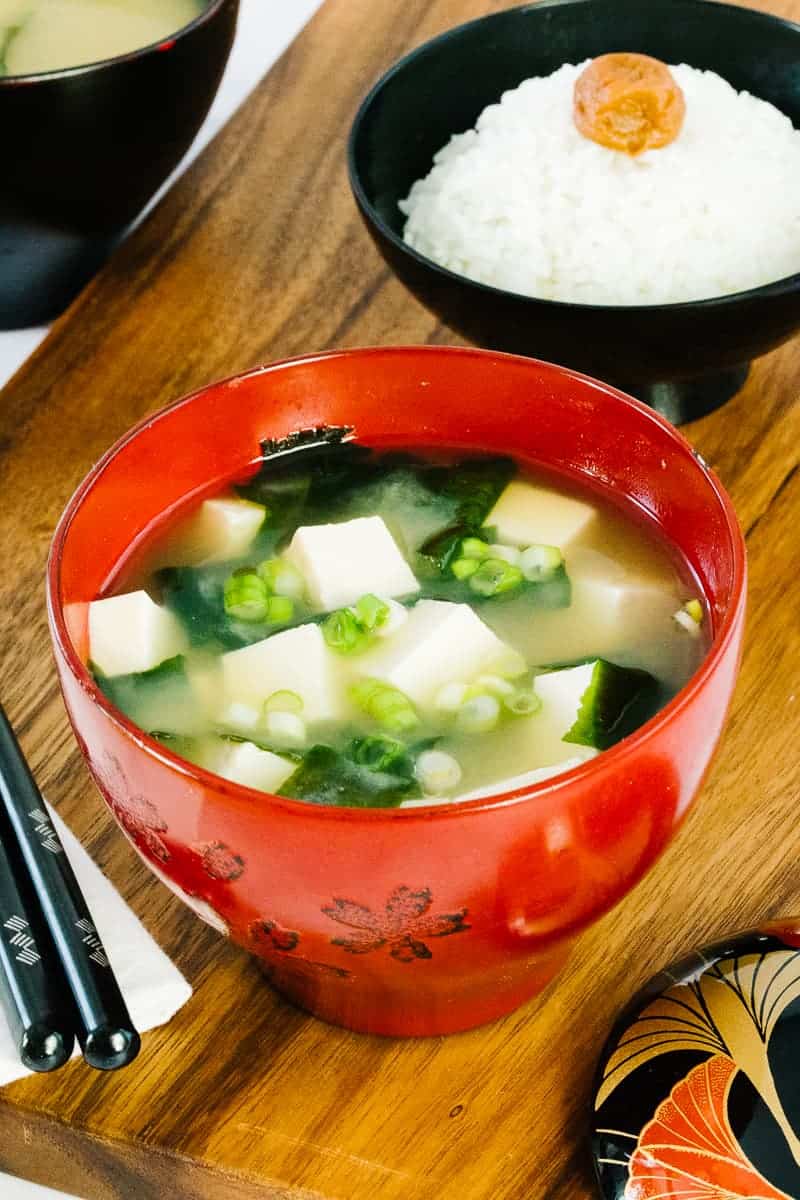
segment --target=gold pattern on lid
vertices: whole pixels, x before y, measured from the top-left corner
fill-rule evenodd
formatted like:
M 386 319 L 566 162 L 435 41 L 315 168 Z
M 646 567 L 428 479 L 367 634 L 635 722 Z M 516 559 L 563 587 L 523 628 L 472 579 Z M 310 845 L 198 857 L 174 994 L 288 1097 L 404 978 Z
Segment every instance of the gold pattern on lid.
M 597 1110 L 635 1069 L 670 1051 L 705 1051 L 728 1060 L 732 1066 L 744 1072 L 766 1103 L 783 1134 L 795 1161 L 800 1165 L 800 1140 L 792 1127 L 782 1105 L 768 1060 L 769 1041 L 783 1011 L 800 996 L 800 951 L 786 950 L 736 956 L 705 964 L 695 979 L 675 984 L 642 1010 L 637 1019 L 626 1029 L 606 1063 L 594 1106 Z

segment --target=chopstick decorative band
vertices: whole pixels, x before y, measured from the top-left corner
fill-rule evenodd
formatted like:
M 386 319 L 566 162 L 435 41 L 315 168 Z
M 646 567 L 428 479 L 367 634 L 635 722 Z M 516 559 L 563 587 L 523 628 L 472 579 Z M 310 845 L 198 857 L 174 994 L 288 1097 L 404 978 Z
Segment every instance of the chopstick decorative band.
M 23 865 L 5 813 L 0 811 L 0 1002 L 5 1013 L 23 1065 L 36 1072 L 46 1072 L 58 1069 L 68 1060 L 74 1047 L 72 1002 L 57 955 Z
M 86 1062 L 99 1070 L 113 1070 L 125 1066 L 137 1056 L 140 1042 L 85 900 L 5 713 L 0 707 L 0 797 L 51 936 L 74 1003 L 77 1036 Z

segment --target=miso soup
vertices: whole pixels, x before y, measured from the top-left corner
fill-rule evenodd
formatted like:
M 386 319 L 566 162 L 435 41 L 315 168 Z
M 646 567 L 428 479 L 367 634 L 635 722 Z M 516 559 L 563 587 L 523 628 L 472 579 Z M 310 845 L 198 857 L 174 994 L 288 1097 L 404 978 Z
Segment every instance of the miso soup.
M 0 0 L 0 76 L 31 74 L 85 65 L 133 52 L 166 38 L 194 20 L 207 6 L 207 0 Z
M 508 458 L 374 453 L 329 430 L 297 435 L 289 444 L 269 445 L 254 477 L 209 497 L 154 532 L 89 611 L 90 665 L 101 688 L 132 720 L 174 752 L 224 777 L 251 787 L 319 804 L 391 807 L 473 798 L 538 782 L 586 761 L 629 734 L 667 702 L 695 671 L 708 645 L 708 619 L 696 580 L 640 518 L 573 482 L 527 471 Z

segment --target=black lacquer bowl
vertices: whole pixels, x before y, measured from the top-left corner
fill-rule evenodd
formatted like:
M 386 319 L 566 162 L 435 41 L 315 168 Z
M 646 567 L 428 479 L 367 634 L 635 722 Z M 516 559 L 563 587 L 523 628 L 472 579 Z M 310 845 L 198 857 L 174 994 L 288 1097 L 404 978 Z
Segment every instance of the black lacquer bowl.
M 653 978 L 621 1016 L 603 1050 L 594 1086 L 592 1147 L 597 1183 L 602 1200 L 654 1200 L 658 1197 L 693 1200 L 745 1197 L 749 1200 L 790 1200 L 800 1198 L 800 920 L 786 919 L 703 948 Z
M 0 121 L 3 165 L 0 169 L 0 329 L 20 328 L 50 320 L 67 306 L 182 158 L 200 128 L 218 88 L 234 38 L 239 0 L 210 0 L 205 10 L 190 24 L 161 43 L 103 62 L 43 74 L 0 78 Z
M 531 75 L 547 75 L 562 65 L 613 51 L 642 51 L 670 63 L 681 62 L 717 72 L 735 86 L 773 103 L 800 128 L 800 26 L 758 12 L 705 0 L 544 0 L 536 4 L 497 13 L 454 29 L 424 45 L 396 64 L 372 89 L 356 116 L 349 141 L 349 170 L 354 195 L 371 234 L 390 267 L 418 298 L 454 329 L 478 345 L 549 359 L 609 380 L 680 422 L 711 410 L 739 389 L 751 359 L 780 345 L 800 328 L 800 273 L 743 293 L 699 302 L 631 307 L 581 305 L 534 299 L 475 282 L 439 266 L 403 244 L 404 217 L 397 206 L 415 180 L 429 173 L 434 153 L 454 134 L 472 127 L 482 109 Z

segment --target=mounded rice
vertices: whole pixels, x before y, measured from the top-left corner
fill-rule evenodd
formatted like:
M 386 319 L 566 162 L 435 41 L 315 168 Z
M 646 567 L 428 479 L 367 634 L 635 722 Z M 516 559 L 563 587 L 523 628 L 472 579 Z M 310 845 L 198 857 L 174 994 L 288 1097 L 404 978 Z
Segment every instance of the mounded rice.
M 430 175 L 416 182 L 400 207 L 407 217 L 404 235 L 409 246 L 458 274 L 517 293 L 578 303 L 638 305 L 688 301 L 734 293 L 800 272 L 800 133 L 777 108 L 733 87 L 716 74 L 681 65 L 670 68 L 686 97 L 687 113 L 681 134 L 670 146 L 632 158 L 594 143 L 577 132 L 572 115 L 573 87 L 585 64 L 564 66 L 547 78 L 530 78 L 482 112 L 475 129 L 456 135 L 436 154 Z

